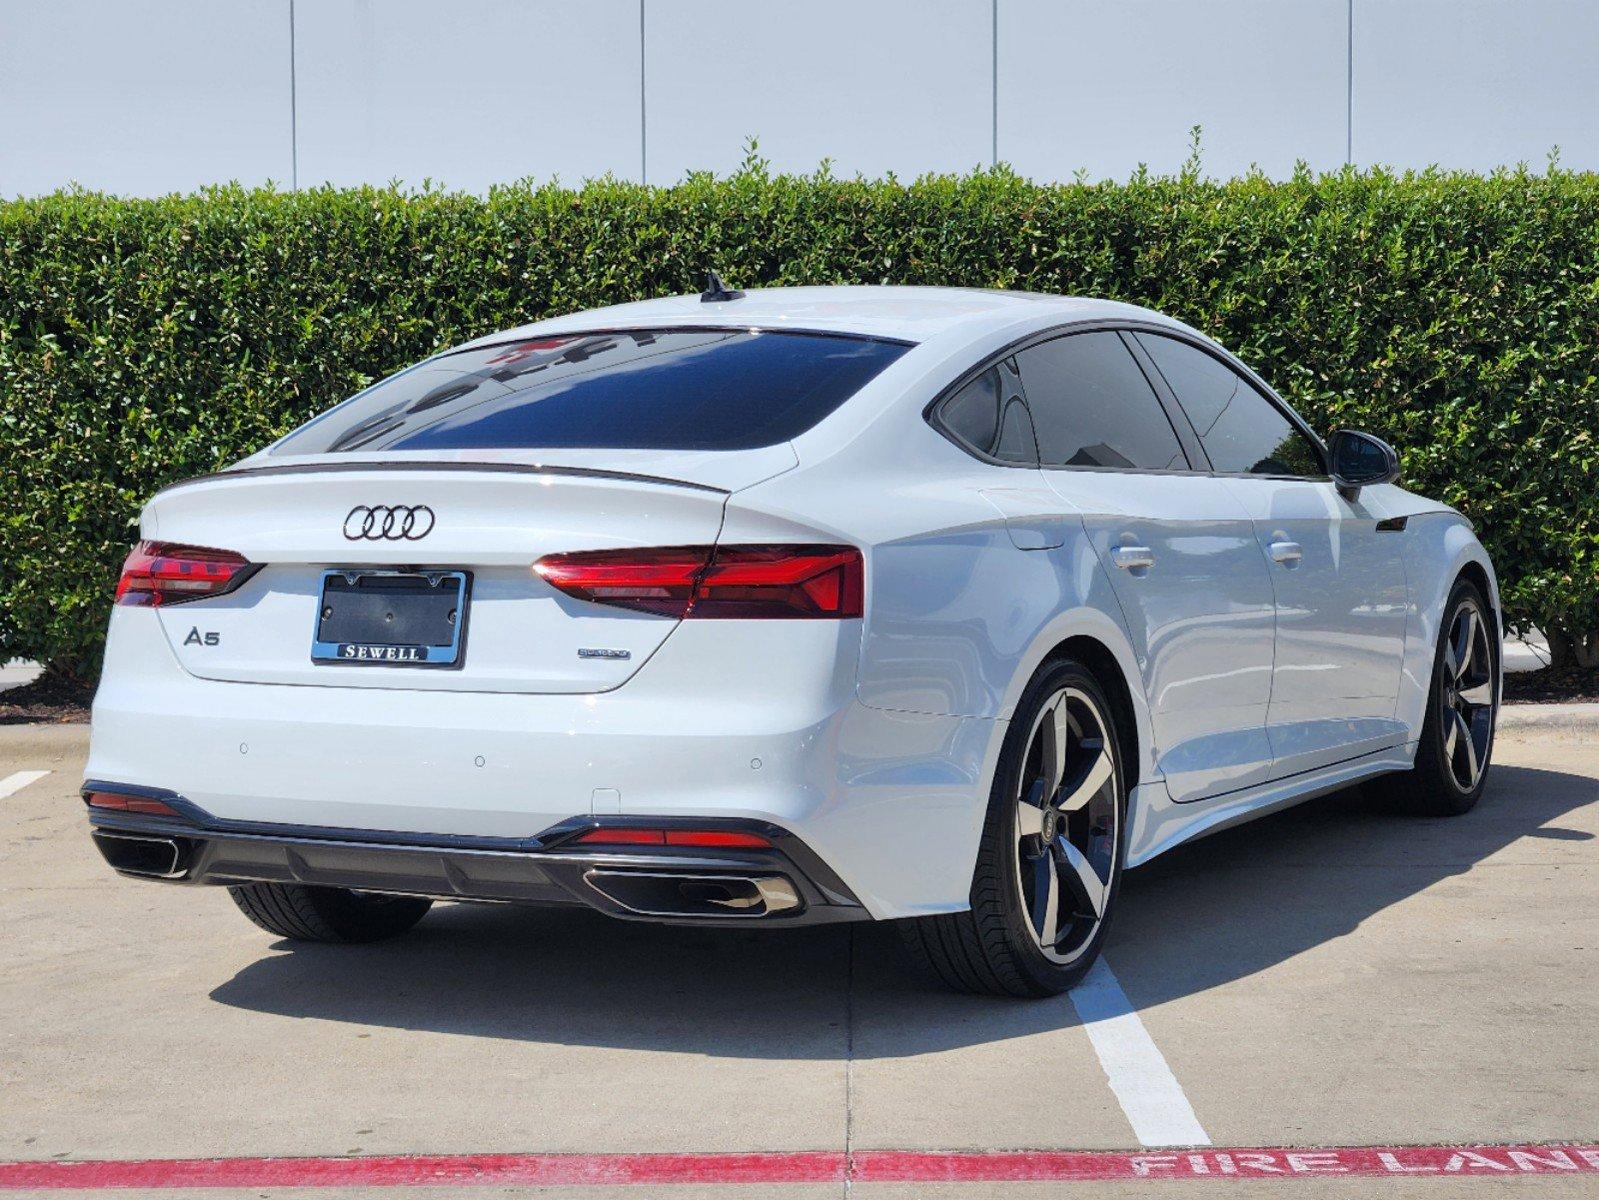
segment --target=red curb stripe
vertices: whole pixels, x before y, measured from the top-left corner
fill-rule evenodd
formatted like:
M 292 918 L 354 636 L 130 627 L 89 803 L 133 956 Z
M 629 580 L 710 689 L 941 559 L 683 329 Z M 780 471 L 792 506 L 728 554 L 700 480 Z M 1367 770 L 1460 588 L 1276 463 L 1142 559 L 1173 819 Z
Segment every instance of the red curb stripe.
M 77 1189 L 231 1187 L 375 1187 L 506 1184 L 537 1185 L 713 1183 L 799 1183 L 841 1181 L 845 1178 L 845 1156 L 840 1153 L 818 1153 L 532 1155 L 528 1154 L 264 1158 L 0 1163 L 0 1188 Z
M 1549 1146 L 1502 1144 L 1416 1147 L 1248 1148 L 1131 1152 L 1074 1151 L 966 1152 L 866 1151 L 849 1156 L 834 1152 L 722 1154 L 528 1154 L 0 1162 L 0 1189 L 65 1190 L 293 1187 L 370 1187 L 499 1185 L 827 1183 L 851 1178 L 863 1182 L 960 1182 L 1105 1181 L 1146 1178 L 1237 1179 L 1338 1176 L 1405 1177 L 1432 1175 L 1479 1178 L 1534 1174 L 1599 1174 L 1599 1144 Z

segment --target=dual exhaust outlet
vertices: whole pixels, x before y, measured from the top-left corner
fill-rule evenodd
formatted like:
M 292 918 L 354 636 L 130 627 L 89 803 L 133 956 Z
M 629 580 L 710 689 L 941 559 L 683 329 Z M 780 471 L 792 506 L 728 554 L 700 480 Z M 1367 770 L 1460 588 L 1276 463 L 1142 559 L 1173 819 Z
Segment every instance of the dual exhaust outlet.
M 193 846 L 189 839 L 132 834 L 99 829 L 92 831 L 93 840 L 110 866 L 125 875 L 172 880 L 182 878 L 188 872 Z
M 642 916 L 678 918 L 762 918 L 798 909 L 803 904 L 792 883 L 782 875 L 763 875 L 658 873 L 594 868 L 584 874 L 586 884 L 625 911 Z
M 689 919 L 700 918 L 760 919 L 800 909 L 803 903 L 790 879 L 780 875 L 693 874 L 593 868 L 583 875 L 585 883 L 623 911 L 642 916 Z M 91 836 L 109 865 L 123 875 L 166 880 L 184 879 L 192 863 L 194 844 L 190 839 L 96 829 Z

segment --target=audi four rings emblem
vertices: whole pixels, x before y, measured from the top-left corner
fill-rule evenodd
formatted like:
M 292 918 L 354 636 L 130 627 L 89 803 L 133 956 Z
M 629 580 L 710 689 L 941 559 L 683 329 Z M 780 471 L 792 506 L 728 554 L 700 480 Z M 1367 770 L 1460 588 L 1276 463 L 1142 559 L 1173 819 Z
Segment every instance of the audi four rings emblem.
M 429 534 L 436 523 L 432 509 L 424 505 L 358 505 L 351 509 L 343 524 L 343 535 L 349 540 L 362 540 L 417 541 Z

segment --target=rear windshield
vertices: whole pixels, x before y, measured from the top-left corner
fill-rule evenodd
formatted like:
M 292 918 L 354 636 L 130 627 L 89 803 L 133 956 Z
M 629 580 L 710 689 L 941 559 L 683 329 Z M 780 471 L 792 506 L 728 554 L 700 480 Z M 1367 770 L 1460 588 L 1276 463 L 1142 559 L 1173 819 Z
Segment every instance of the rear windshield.
M 809 429 L 906 351 L 903 344 L 835 335 L 741 330 L 636 330 L 509 342 L 440 356 L 388 378 L 288 435 L 271 450 L 278 456 L 362 451 L 568 448 L 572 447 L 719 450 L 755 448 L 786 441 Z

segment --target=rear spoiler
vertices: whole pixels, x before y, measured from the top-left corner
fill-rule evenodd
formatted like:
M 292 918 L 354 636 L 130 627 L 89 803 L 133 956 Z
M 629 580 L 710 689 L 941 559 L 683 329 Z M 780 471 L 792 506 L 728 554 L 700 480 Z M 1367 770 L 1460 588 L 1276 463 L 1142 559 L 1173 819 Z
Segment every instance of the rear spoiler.
M 161 488 L 155 495 L 194 484 L 227 479 L 274 475 L 400 471 L 498 473 L 594 478 L 662 485 L 723 495 L 731 494 L 727 489 L 694 482 L 633 472 L 568 466 L 519 464 L 498 462 L 489 463 L 451 462 L 339 462 L 251 467 L 225 470 L 180 480 Z

